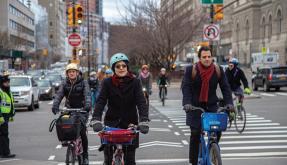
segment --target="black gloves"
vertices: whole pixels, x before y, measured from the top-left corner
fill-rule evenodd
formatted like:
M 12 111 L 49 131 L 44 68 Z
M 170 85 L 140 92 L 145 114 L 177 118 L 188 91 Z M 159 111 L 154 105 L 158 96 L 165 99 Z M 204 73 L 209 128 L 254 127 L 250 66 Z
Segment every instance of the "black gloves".
M 146 134 L 149 132 L 149 123 L 147 122 L 140 122 L 138 125 L 138 129 L 139 129 L 141 133 Z
M 235 112 L 234 106 L 230 104 L 227 104 L 226 107 L 227 110 L 231 112 Z
M 92 120 L 93 131 L 96 132 L 102 131 L 103 129 L 103 125 L 101 121 L 97 120 Z
M 55 115 L 59 112 L 59 108 L 53 107 L 52 110 L 53 114 Z

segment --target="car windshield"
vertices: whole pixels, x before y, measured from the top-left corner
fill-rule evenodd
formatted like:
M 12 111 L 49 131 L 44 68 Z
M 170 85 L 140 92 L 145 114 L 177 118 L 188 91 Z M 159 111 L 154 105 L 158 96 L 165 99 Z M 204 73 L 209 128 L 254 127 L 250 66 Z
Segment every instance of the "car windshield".
M 287 67 L 283 67 L 281 68 L 273 68 L 273 74 L 287 74 Z
M 39 87 L 50 87 L 50 82 L 48 81 L 38 81 L 37 83 Z
M 46 78 L 52 81 L 61 81 L 61 76 L 59 75 L 47 75 Z
M 25 77 L 10 77 L 10 86 L 14 87 L 17 86 L 30 86 L 30 83 L 29 78 Z

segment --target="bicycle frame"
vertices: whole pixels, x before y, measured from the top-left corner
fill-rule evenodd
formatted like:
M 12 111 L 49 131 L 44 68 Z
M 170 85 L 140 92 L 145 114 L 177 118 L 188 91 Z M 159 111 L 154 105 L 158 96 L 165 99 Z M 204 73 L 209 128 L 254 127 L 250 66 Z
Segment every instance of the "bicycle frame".
M 217 133 L 213 132 L 207 132 L 207 138 L 208 136 L 207 143 L 206 142 L 205 137 L 204 139 L 205 132 L 202 132 L 200 138 L 200 152 L 198 156 L 198 164 L 201 165 L 212 165 L 212 164 L 209 157 L 210 156 L 209 153 L 209 149 L 212 143 L 216 144 L 219 148 L 219 146 L 216 140 L 217 138 L 215 134 Z M 203 144 L 205 145 L 202 145 Z

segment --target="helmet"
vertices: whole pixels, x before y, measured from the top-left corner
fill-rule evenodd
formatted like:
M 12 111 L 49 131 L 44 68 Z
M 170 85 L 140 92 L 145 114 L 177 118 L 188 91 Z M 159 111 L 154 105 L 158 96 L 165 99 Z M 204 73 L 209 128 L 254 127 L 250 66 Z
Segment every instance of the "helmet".
M 97 74 L 95 71 L 92 71 L 90 74 L 90 76 L 93 76 Z
M 106 67 L 104 66 L 100 66 L 102 67 L 98 68 L 98 72 L 100 72 L 105 73 L 106 69 Z
M 124 61 L 129 62 L 129 60 L 127 56 L 125 54 L 121 53 L 117 53 L 113 55 L 110 60 L 110 65 L 112 68 L 113 64 L 114 64 L 120 61 Z
M 72 63 L 68 64 L 66 67 L 66 71 L 65 69 L 66 73 L 68 70 L 74 70 L 79 71 L 79 69 L 77 65 L 78 64 Z
M 149 66 L 147 65 L 142 65 L 141 69 L 145 69 L 143 68 L 149 69 Z
M 238 65 L 239 62 L 237 58 L 231 58 L 229 61 L 229 63 L 231 63 L 235 65 Z
M 165 68 L 160 68 L 162 69 L 159 71 L 164 72 L 167 70 Z
M 107 69 L 105 73 L 108 74 L 112 74 L 114 72 L 110 69 Z

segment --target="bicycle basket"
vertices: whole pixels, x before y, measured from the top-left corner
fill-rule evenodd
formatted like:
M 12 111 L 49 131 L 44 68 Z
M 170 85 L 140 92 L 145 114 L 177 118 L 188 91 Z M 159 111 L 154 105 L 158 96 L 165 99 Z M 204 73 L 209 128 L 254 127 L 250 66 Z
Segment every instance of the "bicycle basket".
M 80 135 L 81 126 L 81 122 L 77 116 L 67 115 L 62 115 L 57 119 L 56 124 L 56 130 L 59 142 L 60 141 L 69 141 L 76 140 Z
M 202 129 L 205 131 L 225 131 L 227 127 L 227 118 L 228 118 L 226 113 L 203 113 L 201 117 Z
M 136 137 L 136 133 L 134 131 L 125 129 L 120 129 L 116 128 L 106 127 L 104 131 L 100 132 L 99 135 L 101 139 L 102 144 L 132 144 L 133 141 Z

